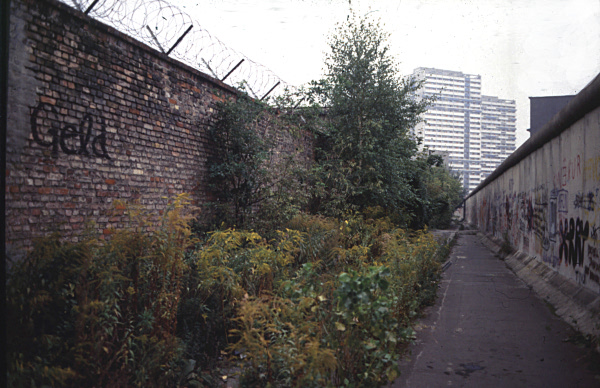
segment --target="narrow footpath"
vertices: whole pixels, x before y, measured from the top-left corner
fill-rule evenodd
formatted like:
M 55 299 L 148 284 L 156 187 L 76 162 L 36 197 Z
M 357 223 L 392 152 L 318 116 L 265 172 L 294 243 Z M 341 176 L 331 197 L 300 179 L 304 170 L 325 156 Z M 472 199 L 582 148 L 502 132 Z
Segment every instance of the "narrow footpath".
M 600 359 L 591 349 L 576 345 L 571 339 L 576 337 L 574 331 L 559 318 L 552 314 L 551 309 L 497 257 L 484 246 L 480 238 L 472 232 L 461 232 L 451 254 L 443 276 L 435 305 L 428 308 L 416 327 L 417 339 L 411 350 L 411 354 L 399 364 L 402 374 L 390 387 L 396 388 L 457 387 L 510 387 L 540 387 L 583 388 L 600 387 Z

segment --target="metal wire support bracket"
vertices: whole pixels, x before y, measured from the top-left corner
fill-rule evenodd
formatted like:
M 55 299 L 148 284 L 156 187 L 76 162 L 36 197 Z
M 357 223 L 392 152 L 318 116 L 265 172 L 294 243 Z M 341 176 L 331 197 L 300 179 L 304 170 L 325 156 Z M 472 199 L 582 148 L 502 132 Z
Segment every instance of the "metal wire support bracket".
M 255 99 L 258 99 L 258 96 L 247 82 L 243 82 L 244 87 L 245 87 L 251 92 Z
M 159 49 L 160 49 L 162 53 L 166 53 L 165 52 L 157 38 L 150 27 L 147 24 L 146 27 L 148 31 L 149 31 L 154 41 L 157 45 Z
M 83 13 L 87 15 L 96 5 L 100 0 L 94 0 L 90 5 Z
M 241 59 L 221 80 L 221 81 L 225 81 L 229 76 L 230 75 L 243 63 L 245 59 Z
M 262 98 L 259 100 L 261 101 L 265 99 L 281 82 L 282 81 L 278 81 Z
M 193 24 L 186 29 L 186 30 L 175 43 L 166 53 L 168 55 L 179 45 L 186 35 L 190 32 L 193 27 Z
M 212 74 L 214 77 L 218 79 L 218 77 L 217 75 L 210 66 L 208 62 L 203 58 L 201 58 L 202 61 L 207 68 Z
M 241 53 L 227 46 L 205 29 L 187 13 L 173 4 L 175 0 L 57 0 L 75 8 L 82 13 L 114 28 L 151 47 L 157 51 L 207 74 L 235 88 L 243 84 L 248 86 L 244 89 L 257 100 L 278 94 L 284 88 L 275 88 L 275 91 L 269 90 L 280 81 L 280 85 L 286 85 L 286 90 L 290 87 L 272 71 Z
M 297 108 L 306 98 L 307 97 L 302 97 L 294 106 L 292 109 L 293 110 Z

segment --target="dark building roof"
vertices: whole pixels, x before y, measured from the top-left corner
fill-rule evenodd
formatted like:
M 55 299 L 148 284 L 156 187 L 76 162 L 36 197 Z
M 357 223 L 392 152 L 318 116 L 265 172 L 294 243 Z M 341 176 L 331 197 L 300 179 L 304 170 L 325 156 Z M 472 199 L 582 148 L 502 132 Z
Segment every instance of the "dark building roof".
M 575 96 L 573 95 L 567 95 L 565 96 L 529 97 L 530 101 L 530 128 L 528 129 L 531 137 L 548 122 Z

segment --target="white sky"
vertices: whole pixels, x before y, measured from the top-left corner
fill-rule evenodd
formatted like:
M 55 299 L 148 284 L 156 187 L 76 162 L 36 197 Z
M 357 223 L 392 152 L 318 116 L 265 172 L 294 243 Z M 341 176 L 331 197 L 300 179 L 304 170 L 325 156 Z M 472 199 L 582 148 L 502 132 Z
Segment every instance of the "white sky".
M 517 100 L 517 147 L 529 137 L 529 96 L 540 96 L 576 94 L 600 72 L 600 0 L 351 0 L 351 6 L 347 0 L 171 0 L 213 35 L 229 46 L 270 69 L 286 82 L 298 86 L 322 75 L 324 53 L 327 49 L 327 36 L 335 29 L 335 23 L 345 21 L 351 7 L 359 16 L 368 13 L 381 20 L 385 30 L 391 33 L 389 45 L 403 75 L 411 74 L 416 67 L 431 67 L 482 75 L 482 94 Z

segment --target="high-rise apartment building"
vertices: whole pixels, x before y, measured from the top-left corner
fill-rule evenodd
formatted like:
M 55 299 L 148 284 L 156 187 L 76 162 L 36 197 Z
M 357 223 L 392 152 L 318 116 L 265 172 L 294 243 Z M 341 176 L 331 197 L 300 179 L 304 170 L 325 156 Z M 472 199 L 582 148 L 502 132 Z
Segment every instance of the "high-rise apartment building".
M 422 146 L 443 155 L 451 169 L 459 173 L 464 187 L 470 192 L 508 156 L 515 150 L 516 110 L 514 100 L 506 100 L 481 95 L 481 76 L 452 71 L 429 68 L 417 68 L 412 76 L 425 82 L 418 93 L 418 97 L 435 97 L 434 103 L 423 116 L 424 121 L 415 127 L 415 136 L 423 140 Z
M 514 100 L 500 99 L 496 97 L 486 96 L 482 96 L 481 148 L 481 162 L 482 180 L 491 174 L 516 148 L 516 108 Z

